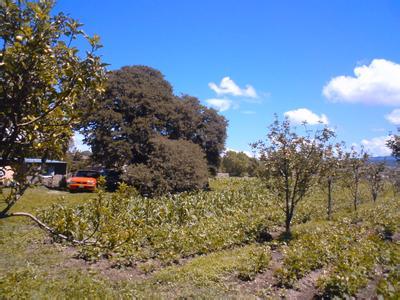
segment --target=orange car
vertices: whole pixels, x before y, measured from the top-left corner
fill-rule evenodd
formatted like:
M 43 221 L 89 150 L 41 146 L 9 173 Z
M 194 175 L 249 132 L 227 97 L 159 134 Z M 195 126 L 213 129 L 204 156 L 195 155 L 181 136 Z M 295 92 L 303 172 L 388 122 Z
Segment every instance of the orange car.
M 81 191 L 94 191 L 96 188 L 97 183 L 97 179 L 100 175 L 100 172 L 93 170 L 79 170 L 75 175 L 67 180 L 67 186 L 70 192 Z

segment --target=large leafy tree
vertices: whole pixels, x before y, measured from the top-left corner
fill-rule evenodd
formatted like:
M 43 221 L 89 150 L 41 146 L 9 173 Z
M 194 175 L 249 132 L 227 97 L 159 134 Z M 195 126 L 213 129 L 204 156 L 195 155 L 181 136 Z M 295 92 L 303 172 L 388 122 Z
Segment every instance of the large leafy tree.
M 176 114 L 173 127 L 171 129 L 170 138 L 175 139 L 184 139 L 189 140 L 201 147 L 205 153 L 209 168 L 211 173 L 215 175 L 221 162 L 221 154 L 225 147 L 225 141 L 227 136 L 226 132 L 226 128 L 228 124 L 227 120 L 222 116 L 218 114 L 216 110 L 208 108 L 200 104 L 199 100 L 195 97 L 186 95 L 178 99 L 176 110 L 177 114 Z
M 0 217 L 5 217 L 21 215 L 21 213 L 10 213 L 10 209 L 18 200 L 38 173 L 40 168 L 28 168 L 24 163 L 24 157 L 40 157 L 44 163 L 48 159 L 62 158 L 73 133 L 72 127 L 79 121 L 81 113 L 77 106 L 78 100 L 84 97 L 89 103 L 102 92 L 105 75 L 104 66 L 96 52 L 100 48 L 98 36 L 89 37 L 82 31 L 80 23 L 62 13 L 53 15 L 51 11 L 54 5 L 53 0 L 31 1 L 0 0 L 0 41 L 1 45 L 0 56 L 0 166 L 11 166 L 14 170 L 15 187 L 5 197 L 6 204 L 0 213 Z M 85 54 L 81 54 L 74 45 L 75 39 L 87 39 L 89 47 Z
M 176 140 L 182 139 L 190 141 L 200 146 L 206 154 L 207 162 L 211 168 L 216 170 L 220 161 L 220 154 L 224 148 L 227 122 L 224 117 L 220 116 L 215 110 L 205 107 L 199 103 L 198 99 L 188 96 L 178 97 L 174 95 L 172 87 L 158 70 L 145 66 L 129 66 L 109 73 L 106 91 L 103 97 L 98 99 L 95 111 L 85 110 L 90 111 L 81 128 L 87 143 L 91 146 L 94 160 L 104 164 L 111 168 L 121 168 L 126 165 L 137 164 L 147 164 L 151 151 L 151 139 L 161 136 Z M 86 107 L 87 103 L 83 101 L 81 106 Z
M 175 98 L 173 94 L 171 85 L 167 82 L 159 71 L 145 66 L 138 66 L 134 67 L 127 67 L 108 73 L 107 87 L 104 95 L 97 100 L 96 110 L 90 110 L 90 104 L 84 98 L 81 104 L 88 113 L 82 124 L 86 142 L 91 146 L 94 160 L 110 168 L 120 168 L 125 165 L 145 162 L 149 152 L 149 140 L 156 134 L 167 135 L 175 113 Z
M 323 159 L 328 146 L 329 140 L 334 136 L 334 132 L 326 127 L 320 130 L 313 132 L 309 132 L 304 136 L 297 134 L 287 119 L 281 123 L 277 118 L 269 128 L 269 132 L 266 141 L 260 141 L 253 144 L 254 148 L 260 152 L 260 159 L 263 169 L 260 174 L 263 179 L 266 186 L 274 196 L 285 215 L 285 233 L 289 238 L 291 234 L 291 223 L 298 203 L 303 200 L 313 185 L 317 183 L 319 174 L 323 167 Z

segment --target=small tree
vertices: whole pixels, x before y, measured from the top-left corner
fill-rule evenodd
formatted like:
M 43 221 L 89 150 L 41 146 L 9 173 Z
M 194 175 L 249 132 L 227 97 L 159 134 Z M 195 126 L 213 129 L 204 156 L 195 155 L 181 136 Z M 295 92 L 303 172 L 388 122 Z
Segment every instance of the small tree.
M 377 199 L 379 193 L 383 190 L 384 186 L 383 173 L 385 170 L 385 165 L 382 161 L 381 163 L 371 163 L 367 165 L 366 170 L 366 177 L 369 187 L 373 202 L 375 203 Z
M 260 159 L 264 169 L 261 174 L 267 187 L 274 195 L 278 202 L 279 207 L 285 212 L 285 233 L 289 238 L 291 234 L 291 222 L 295 213 L 296 206 L 306 195 L 309 190 L 318 180 L 318 175 L 322 168 L 324 153 L 326 149 L 328 141 L 334 136 L 334 132 L 326 127 L 321 130 L 313 132 L 307 131 L 307 136 L 300 136 L 291 128 L 289 120 L 285 119 L 281 124 L 277 118 L 269 128 L 269 132 L 267 136 L 267 141 L 261 141 L 257 142 L 252 145 L 254 149 L 258 150 L 261 156 Z
M 365 172 L 365 168 L 368 157 L 367 153 L 364 152 L 362 148 L 360 152 L 356 151 L 354 147 L 352 147 L 350 152 L 345 153 L 344 162 L 345 181 L 347 186 L 350 190 L 351 195 L 353 200 L 353 207 L 356 212 L 358 205 L 359 201 L 360 187 L 361 180 Z
M 27 157 L 40 157 L 44 163 L 47 159 L 62 158 L 68 147 L 69 140 L 73 134 L 72 126 L 78 122 L 81 113 L 77 108 L 77 103 L 80 98 L 94 99 L 102 91 L 105 74 L 104 65 L 95 53 L 100 47 L 98 37 L 89 38 L 81 29 L 81 24 L 61 13 L 54 15 L 50 14 L 54 4 L 53 0 L 31 1 L 21 0 L 17 1 L 8 0 L 0 2 L 0 41 L 2 45 L 0 55 L 0 166 L 11 166 L 14 171 L 14 179 L 16 183 L 5 198 L 5 205 L 0 212 L 0 218 L 15 216 L 28 216 L 47 230 L 52 231 L 33 216 L 26 213 L 10 213 L 10 210 L 23 194 L 40 171 L 40 167 L 27 167 L 23 160 Z M 76 38 L 84 38 L 91 44 L 85 55 L 79 54 L 77 48 L 71 45 Z
M 341 168 L 342 164 L 343 153 L 342 148 L 342 144 L 339 143 L 335 145 L 330 145 L 326 148 L 324 153 L 323 162 L 320 175 L 320 182 L 326 192 L 327 196 L 327 215 L 329 220 L 331 219 L 332 213 L 333 200 L 332 196 L 334 187 L 334 184 L 336 180 L 340 175 Z

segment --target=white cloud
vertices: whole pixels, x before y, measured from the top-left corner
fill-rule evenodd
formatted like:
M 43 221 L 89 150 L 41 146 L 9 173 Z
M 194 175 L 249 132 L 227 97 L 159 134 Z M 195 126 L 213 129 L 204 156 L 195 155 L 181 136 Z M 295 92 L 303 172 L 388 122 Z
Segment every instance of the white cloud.
M 293 124 L 302 124 L 303 122 L 307 122 L 307 124 L 312 125 L 320 124 L 321 123 L 327 125 L 329 122 L 327 117 L 324 113 L 319 116 L 308 109 L 304 108 L 299 108 L 299 109 L 288 111 L 284 113 L 284 116 L 288 118 Z
M 213 82 L 209 83 L 209 87 L 218 95 L 225 95 L 240 96 L 252 98 L 257 98 L 258 96 L 256 90 L 250 85 L 246 85 L 246 87 L 242 89 L 229 77 L 224 77 L 221 81 L 219 85 Z
M 206 102 L 212 107 L 221 112 L 229 109 L 233 106 L 233 102 L 231 100 L 227 99 L 220 99 L 214 98 L 212 99 L 207 99 Z
M 364 139 L 361 141 L 361 145 L 363 145 L 366 151 L 367 152 L 373 156 L 386 156 L 391 155 L 391 151 L 386 145 L 386 143 L 389 138 L 388 136 L 381 136 L 379 137 L 375 137 L 371 139 Z
M 392 112 L 385 116 L 386 119 L 391 123 L 395 125 L 400 125 L 400 109 L 394 109 Z
M 323 95 L 330 100 L 334 102 L 364 103 L 371 104 L 396 105 L 400 105 L 400 65 L 384 59 L 375 59 L 368 65 L 357 66 L 354 70 L 354 76 L 339 76 L 332 79 L 323 87 Z

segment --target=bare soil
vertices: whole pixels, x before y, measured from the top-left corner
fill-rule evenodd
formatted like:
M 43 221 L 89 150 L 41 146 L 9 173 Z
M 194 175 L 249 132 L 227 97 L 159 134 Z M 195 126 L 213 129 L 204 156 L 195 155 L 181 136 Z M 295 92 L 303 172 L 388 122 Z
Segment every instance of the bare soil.
M 61 250 L 64 253 L 65 259 L 62 263 L 62 267 L 72 268 L 83 271 L 88 272 L 94 272 L 103 276 L 113 281 L 130 280 L 139 280 L 147 278 L 149 274 L 147 274 L 139 268 L 137 264 L 133 266 L 116 267 L 115 263 L 107 259 L 100 259 L 95 262 L 89 262 L 77 257 L 77 252 L 75 248 L 71 247 L 65 247 Z
M 313 299 L 317 298 L 318 291 L 316 287 L 316 283 L 319 277 L 323 274 L 323 269 L 318 269 L 320 270 L 315 270 L 310 273 L 306 276 L 302 278 L 296 283 L 296 287 L 292 289 L 288 289 L 286 292 L 285 297 L 287 299 L 291 299 L 302 300 Z

